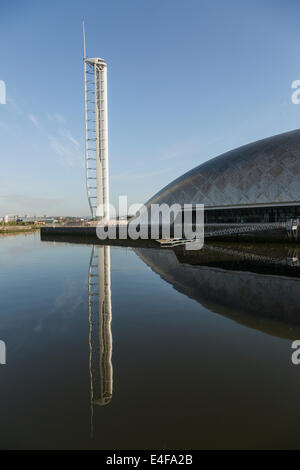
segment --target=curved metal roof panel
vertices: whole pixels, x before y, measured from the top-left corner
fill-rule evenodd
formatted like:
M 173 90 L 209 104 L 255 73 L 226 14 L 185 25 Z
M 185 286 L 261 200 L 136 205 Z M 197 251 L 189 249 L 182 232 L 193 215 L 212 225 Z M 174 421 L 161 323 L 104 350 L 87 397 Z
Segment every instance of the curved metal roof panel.
M 222 208 L 240 206 L 273 205 L 288 204 L 300 204 L 300 130 L 295 130 L 251 143 L 220 155 L 196 167 L 175 180 L 165 187 L 149 200 L 145 205 L 166 203 L 170 205 L 175 203 L 184 204 L 203 204 L 208 208 Z

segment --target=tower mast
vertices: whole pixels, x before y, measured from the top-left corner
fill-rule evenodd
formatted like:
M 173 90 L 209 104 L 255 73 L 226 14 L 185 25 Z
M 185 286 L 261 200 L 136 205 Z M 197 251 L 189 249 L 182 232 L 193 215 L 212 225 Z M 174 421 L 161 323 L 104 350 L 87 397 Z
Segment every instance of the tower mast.
M 87 194 L 93 220 L 94 218 L 106 223 L 109 219 L 109 187 L 108 164 L 108 130 L 107 107 L 107 65 L 105 60 L 101 58 L 86 58 L 85 34 L 84 23 L 83 23 L 84 84 L 85 108 L 85 146 L 86 180 Z

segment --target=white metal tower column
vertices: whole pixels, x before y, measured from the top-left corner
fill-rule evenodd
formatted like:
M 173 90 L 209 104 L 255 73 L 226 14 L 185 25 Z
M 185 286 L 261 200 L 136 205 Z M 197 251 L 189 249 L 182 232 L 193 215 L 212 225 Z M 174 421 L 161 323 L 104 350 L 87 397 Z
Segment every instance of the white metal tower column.
M 85 145 L 86 179 L 87 193 L 92 217 L 107 223 L 109 219 L 109 184 L 108 161 L 108 140 L 107 95 L 107 65 L 105 60 L 100 58 L 86 58 L 85 43 L 84 37 L 84 77 L 85 111 Z

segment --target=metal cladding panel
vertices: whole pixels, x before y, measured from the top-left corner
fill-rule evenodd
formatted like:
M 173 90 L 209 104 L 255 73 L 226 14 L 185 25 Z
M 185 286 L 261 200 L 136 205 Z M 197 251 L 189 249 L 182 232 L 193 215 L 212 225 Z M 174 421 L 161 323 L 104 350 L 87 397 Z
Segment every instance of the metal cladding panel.
M 271 137 L 243 146 L 214 158 L 196 167 L 175 180 L 160 191 L 148 201 L 145 205 L 166 203 L 170 205 L 175 203 L 182 204 L 203 204 L 207 207 L 228 207 L 244 205 L 250 206 L 270 204 L 300 203 L 300 129 Z

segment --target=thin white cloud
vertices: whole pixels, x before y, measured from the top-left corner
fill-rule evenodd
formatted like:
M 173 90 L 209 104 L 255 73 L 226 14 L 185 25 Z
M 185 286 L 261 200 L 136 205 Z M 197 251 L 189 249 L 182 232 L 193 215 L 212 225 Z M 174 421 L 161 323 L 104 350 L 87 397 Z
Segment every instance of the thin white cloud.
M 41 128 L 40 124 L 39 124 L 38 120 L 34 114 L 30 113 L 29 112 L 28 118 L 33 124 L 36 128 L 40 130 Z
M 194 156 L 195 154 L 199 154 L 201 150 L 202 145 L 200 139 L 186 139 L 188 140 L 183 140 L 175 142 L 168 148 L 162 151 L 161 156 L 158 160 L 164 161 L 183 158 L 187 159 Z
M 157 160 L 162 161 L 176 160 L 176 166 L 180 166 L 182 162 L 186 162 L 190 161 L 194 163 L 199 164 L 205 161 L 209 158 L 211 158 L 211 153 L 210 149 L 221 143 L 225 142 L 225 134 L 221 133 L 218 133 L 209 137 L 205 135 L 205 138 L 197 137 L 194 138 L 192 137 L 188 139 L 176 141 L 171 145 L 167 148 L 162 150 Z
M 63 136 L 67 139 L 78 149 L 80 146 L 79 142 L 75 139 L 69 130 L 61 129 L 61 135 Z
M 64 115 L 60 113 L 51 114 L 51 113 L 46 112 L 46 116 L 49 121 L 58 123 L 59 124 L 66 124 L 66 119 Z
M 33 112 L 25 113 L 12 97 L 8 96 L 8 104 L 16 114 L 27 118 L 40 133 L 45 138 L 50 141 L 50 146 L 55 153 L 60 156 L 63 164 L 68 167 L 78 166 L 79 165 L 84 169 L 84 162 L 83 153 L 80 148 L 80 142 L 74 137 L 69 129 L 65 127 L 66 119 L 64 115 L 60 113 L 52 113 L 46 112 L 45 114 L 46 118 L 57 126 L 56 132 L 49 134 L 47 130 L 47 124 L 43 124 L 37 116 Z M 0 123 L 0 127 L 5 128 L 5 123 Z
M 64 165 L 68 167 L 73 167 L 79 164 L 80 166 L 84 167 L 84 160 L 80 150 L 80 146 L 76 139 L 72 138 L 71 139 L 69 134 L 65 142 L 55 136 L 48 135 L 48 140 L 49 138 L 51 148 L 56 154 L 60 156 Z M 71 141 L 72 145 L 69 145 Z
M 117 174 L 112 174 L 110 178 L 113 181 L 133 181 L 146 179 L 156 177 L 161 175 L 169 171 L 169 168 L 164 168 L 151 172 L 137 172 L 128 170 Z
M 66 122 L 66 121 L 65 117 L 61 114 L 58 113 L 54 115 L 55 118 L 58 123 L 65 124 Z
M 69 147 L 65 145 L 55 137 L 49 137 L 52 150 L 60 156 L 62 157 L 63 162 L 66 166 L 70 167 L 74 166 L 74 151 Z
M 46 113 L 47 118 L 60 126 L 58 130 L 58 135 L 52 135 L 45 131 L 40 123 L 38 119 L 33 113 L 29 113 L 28 116 L 29 121 L 32 122 L 36 129 L 45 137 L 50 141 L 50 147 L 56 154 L 60 156 L 63 164 L 68 167 L 72 167 L 79 164 L 84 168 L 84 160 L 80 150 L 80 144 L 78 140 L 73 136 L 69 129 L 62 126 L 66 121 L 63 115 L 59 114 L 52 115 L 48 113 Z

